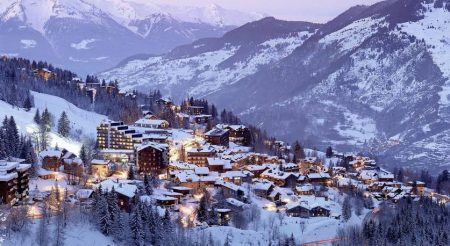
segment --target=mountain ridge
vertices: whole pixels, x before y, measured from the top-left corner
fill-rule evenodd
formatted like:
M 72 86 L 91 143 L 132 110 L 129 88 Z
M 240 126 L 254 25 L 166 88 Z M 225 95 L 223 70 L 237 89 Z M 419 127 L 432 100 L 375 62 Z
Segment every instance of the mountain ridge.
M 448 112 L 450 88 L 447 74 L 450 74 L 449 45 L 448 24 L 450 20 L 450 0 L 424 0 L 419 2 L 410 0 L 382 1 L 371 6 L 359 6 L 351 8 L 326 24 L 316 26 L 303 41 L 298 35 L 277 37 L 294 45 L 288 50 L 279 47 L 265 54 L 261 43 L 254 45 L 247 41 L 243 42 L 256 52 L 241 52 L 238 60 L 233 58 L 243 46 L 237 38 L 222 43 L 229 45 L 214 45 L 214 39 L 200 41 L 174 49 L 186 51 L 180 56 L 163 55 L 142 61 L 131 61 L 126 65 L 102 74 L 105 78 L 117 78 L 126 89 L 144 89 L 149 86 L 160 89 L 178 99 L 188 96 L 205 97 L 240 114 L 243 119 L 266 129 L 276 136 L 291 141 L 301 139 L 310 145 L 320 146 L 335 145 L 347 150 L 354 149 L 372 153 L 390 163 L 442 169 L 450 159 L 446 157 L 450 120 Z M 277 59 L 268 59 L 249 72 L 245 70 L 258 55 L 267 54 L 272 57 L 280 52 L 285 52 Z M 185 72 L 190 67 L 199 69 L 191 74 Z M 215 48 L 197 51 L 198 46 Z M 221 53 L 222 59 L 210 55 Z M 167 71 L 170 75 L 164 77 L 162 71 Z M 438 144 L 431 144 L 439 138 Z M 413 148 L 417 153 L 411 154 Z

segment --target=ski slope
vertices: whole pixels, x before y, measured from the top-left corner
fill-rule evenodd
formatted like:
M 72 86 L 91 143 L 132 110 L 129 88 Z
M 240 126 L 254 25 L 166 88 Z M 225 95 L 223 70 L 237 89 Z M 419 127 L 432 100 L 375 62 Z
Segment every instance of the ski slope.
M 103 120 L 108 118 L 106 116 L 91 112 L 81 109 L 61 98 L 43 93 L 32 92 L 34 99 L 35 107 L 28 112 L 23 109 L 15 107 L 3 101 L 0 101 L 0 116 L 2 120 L 6 116 L 13 116 L 16 122 L 18 128 L 21 133 L 32 135 L 38 130 L 38 126 L 34 123 L 33 119 L 37 109 L 42 113 L 47 108 L 52 115 L 54 125 L 50 134 L 50 146 L 58 145 L 58 147 L 66 149 L 74 153 L 78 154 L 81 147 L 80 141 L 72 138 L 66 138 L 62 137 L 56 133 L 57 122 L 62 112 L 65 111 L 71 123 L 71 135 L 75 136 L 76 139 L 80 139 L 83 137 L 87 137 L 91 138 L 95 137 L 96 131 L 96 126 Z

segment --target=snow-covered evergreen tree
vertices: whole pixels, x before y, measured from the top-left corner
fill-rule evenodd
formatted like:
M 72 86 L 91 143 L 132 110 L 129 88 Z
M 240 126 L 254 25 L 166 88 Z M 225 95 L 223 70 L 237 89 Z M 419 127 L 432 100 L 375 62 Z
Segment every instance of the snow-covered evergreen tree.
M 70 133 L 71 128 L 70 125 L 70 120 L 69 120 L 67 115 L 65 111 L 63 111 L 58 121 L 58 132 L 61 136 L 66 137 L 68 137 Z

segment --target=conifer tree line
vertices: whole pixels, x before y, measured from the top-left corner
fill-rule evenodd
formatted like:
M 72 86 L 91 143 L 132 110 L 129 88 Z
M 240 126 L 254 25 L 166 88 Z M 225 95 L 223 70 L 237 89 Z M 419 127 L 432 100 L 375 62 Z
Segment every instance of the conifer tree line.
M 109 85 L 114 86 L 115 90 L 97 89 L 96 94 L 95 103 L 93 104 L 85 88 L 81 88 L 77 83 L 73 82 L 77 75 L 70 71 L 57 68 L 45 62 L 38 62 L 20 58 L 7 58 L 0 60 L 0 99 L 13 105 L 19 107 L 29 110 L 33 106 L 34 101 L 30 93 L 30 90 L 60 97 L 70 102 L 80 108 L 93 111 L 107 116 L 115 120 L 122 120 L 128 123 L 135 122 L 140 116 L 140 112 L 135 98 L 131 97 L 120 96 L 117 82 L 111 82 L 101 81 L 94 76 L 87 76 L 85 82 L 92 83 L 98 83 L 101 85 Z M 53 75 L 46 81 L 33 73 L 34 69 L 47 69 L 53 72 Z
M 178 233 L 180 228 L 173 222 L 170 212 L 166 209 L 162 214 L 161 210 L 149 203 L 141 200 L 137 194 L 132 201 L 129 212 L 120 209 L 118 205 L 118 199 L 117 194 L 113 188 L 109 191 L 104 191 L 100 185 L 95 192 L 93 198 L 93 206 L 91 210 L 91 221 L 103 234 L 111 237 L 120 244 L 125 245 L 181 245 L 182 239 Z
M 397 205 L 393 207 L 386 204 L 382 204 L 379 212 L 375 215 L 376 219 L 369 219 L 361 226 L 354 226 L 338 229 L 338 238 L 346 239 L 334 244 L 343 246 L 352 245 L 418 245 L 449 245 L 450 241 L 449 237 L 450 233 L 450 212 L 449 208 L 442 204 L 438 204 L 427 197 L 423 197 L 418 201 L 414 201 L 410 198 L 401 199 Z
M 14 157 L 16 158 L 25 159 L 25 163 L 35 164 L 37 161 L 37 157 L 35 152 L 33 148 L 32 142 L 30 138 L 23 135 L 19 135 L 18 129 L 13 116 L 9 117 L 4 118 L 0 128 L 0 159 L 6 159 Z

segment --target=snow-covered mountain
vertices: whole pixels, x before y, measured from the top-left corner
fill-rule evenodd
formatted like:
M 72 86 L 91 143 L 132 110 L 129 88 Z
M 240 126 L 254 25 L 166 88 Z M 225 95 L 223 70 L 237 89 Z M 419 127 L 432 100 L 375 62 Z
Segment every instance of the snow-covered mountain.
M 264 34 L 283 26 L 293 26 L 291 22 L 279 22 L 269 19 L 249 24 L 228 33 L 219 39 L 207 39 L 177 48 L 165 55 L 129 60 L 117 68 L 101 74 L 105 77 L 119 79 L 123 87 L 143 89 L 150 87 L 164 89 L 177 99 L 187 96 L 205 97 L 222 106 L 233 110 L 246 120 L 262 126 L 276 136 L 291 140 L 300 139 L 308 144 L 323 147 L 331 145 L 349 149 L 360 148 L 388 156 L 384 161 L 395 164 L 411 165 L 438 170 L 448 165 L 450 148 L 450 79 L 450 0 L 389 0 L 370 6 L 355 6 L 324 25 L 302 24 L 303 28 L 288 31 L 284 34 L 264 37 Z M 245 36 L 246 31 L 238 32 L 253 27 L 255 35 Z
M 130 56 L 138 54 L 158 54 L 169 51 L 176 46 L 189 43 L 200 38 L 220 36 L 234 27 L 263 17 L 255 13 L 242 13 L 237 11 L 224 9 L 216 5 L 210 5 L 203 7 L 193 7 L 177 5 L 170 5 L 141 0 L 1 0 L 0 5 L 0 53 L 21 56 L 34 59 L 46 60 L 81 73 L 101 71 L 114 66 L 122 60 Z
M 136 60 L 132 59 L 123 63 L 123 65 L 101 74 L 100 76 L 119 80 L 123 89 L 140 89 L 144 91 L 150 88 L 158 87 L 166 94 L 179 99 L 188 95 L 199 96 L 204 96 L 223 89 L 260 70 L 265 66 L 279 61 L 289 55 L 315 32 L 320 25 L 303 22 L 289 22 L 277 20 L 269 16 L 259 21 L 249 23 L 227 33 L 222 38 L 214 38 L 202 39 L 191 44 L 179 47 L 164 55 L 158 56 L 141 57 Z

